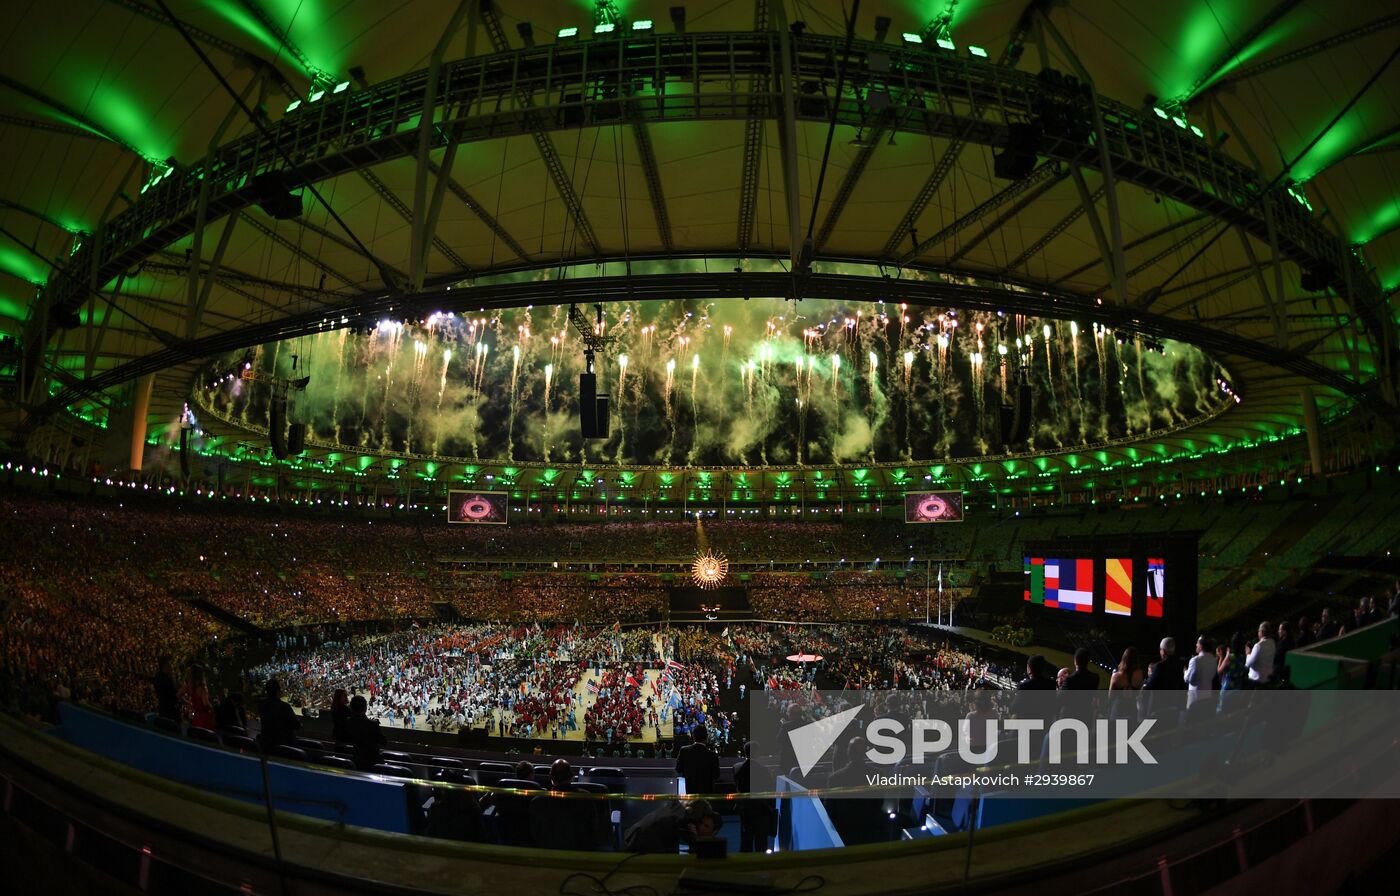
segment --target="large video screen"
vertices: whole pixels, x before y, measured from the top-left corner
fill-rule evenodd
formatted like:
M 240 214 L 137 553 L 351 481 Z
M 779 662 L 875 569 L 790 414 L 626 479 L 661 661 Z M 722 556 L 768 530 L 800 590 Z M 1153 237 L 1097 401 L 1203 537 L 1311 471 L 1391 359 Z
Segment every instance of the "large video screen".
M 454 524 L 489 524 L 506 525 L 508 517 L 508 494 L 501 492 L 483 492 L 451 490 L 448 496 L 448 522 Z
M 904 499 L 905 523 L 928 523 L 959 522 L 963 521 L 963 495 L 959 492 L 930 492 L 906 494 Z
M 1066 621 L 1059 611 L 1090 614 L 1086 620 L 1118 643 L 1149 644 L 1168 634 L 1182 643 L 1197 631 L 1197 534 L 1189 532 L 1153 532 L 1078 536 L 1029 541 L 1023 545 L 1023 603 L 1032 621 L 1038 619 L 1063 627 Z M 1171 598 L 1165 596 L 1170 572 Z
M 1089 613 L 1094 609 L 1093 577 L 1094 561 L 1090 558 L 1062 559 L 1038 557 L 1026 557 L 1024 571 L 1027 578 L 1024 593 L 1024 600 L 1037 605 L 1071 611 Z

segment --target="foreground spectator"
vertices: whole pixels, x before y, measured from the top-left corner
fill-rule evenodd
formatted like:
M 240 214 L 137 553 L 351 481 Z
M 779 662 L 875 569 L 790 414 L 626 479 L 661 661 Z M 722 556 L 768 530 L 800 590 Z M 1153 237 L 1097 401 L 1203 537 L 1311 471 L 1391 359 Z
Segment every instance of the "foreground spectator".
M 1211 639 L 1203 633 L 1196 642 L 1196 651 L 1187 666 L 1184 677 L 1188 692 L 1187 705 L 1188 711 L 1196 702 L 1208 699 L 1215 689 L 1215 681 L 1218 674 L 1218 665 Z
M 1261 623 L 1258 630 L 1258 639 L 1250 650 L 1246 662 L 1249 680 L 1257 684 L 1268 684 L 1273 678 L 1275 655 L 1277 648 L 1272 636 L 1273 632 L 1272 624 L 1266 621 Z
M 288 746 L 295 746 L 295 733 L 301 724 L 290 706 L 281 699 L 282 689 L 278 679 L 269 679 L 265 687 L 265 695 L 258 706 L 261 719 L 260 740 L 264 752 L 270 752 L 272 748 L 279 745 Z
M 722 825 L 722 819 L 705 799 L 684 801 L 670 801 L 642 818 L 626 831 L 623 841 L 624 851 L 638 853 L 676 853 L 681 843 L 692 845 L 698 838 L 714 837 Z
M 348 709 L 349 713 L 344 724 L 344 741 L 351 746 L 353 759 L 358 769 L 367 770 L 380 762 L 380 747 L 387 743 L 387 739 L 380 729 L 379 721 L 367 718 L 367 702 L 363 696 L 357 695 L 349 701 Z
M 696 725 L 691 732 L 693 742 L 680 750 L 675 767 L 676 771 L 685 780 L 686 794 L 711 794 L 715 792 L 719 775 L 719 761 L 715 753 L 709 746 L 707 729 L 702 725 Z

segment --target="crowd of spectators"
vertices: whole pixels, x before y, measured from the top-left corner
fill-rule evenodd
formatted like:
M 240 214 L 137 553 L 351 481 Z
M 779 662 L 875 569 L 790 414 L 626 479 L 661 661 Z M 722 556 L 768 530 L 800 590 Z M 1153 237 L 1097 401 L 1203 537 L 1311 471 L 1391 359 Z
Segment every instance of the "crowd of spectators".
M 7 561 L 0 565 L 0 654 L 5 672 L 13 681 L 105 705 L 129 707 L 154 705 L 151 684 L 159 656 L 169 654 L 182 669 L 197 652 L 221 654 L 219 639 L 227 634 L 226 626 L 175 601 L 151 571 L 154 566 L 172 559 L 175 535 L 156 514 L 99 511 L 85 505 L 8 494 L 0 495 L 0 516 L 4 522 Z
M 443 593 L 464 617 L 476 620 L 562 622 L 598 619 L 636 621 L 659 619 L 667 609 L 668 589 L 658 576 L 635 573 L 591 574 L 561 573 L 529 573 L 512 575 L 508 578 L 496 573 L 455 573 L 450 575 L 450 590 Z
M 705 532 L 710 548 L 736 562 L 825 564 L 842 557 L 848 562 L 872 561 L 875 557 L 900 558 L 916 555 L 921 559 L 959 559 L 967 553 L 967 534 L 936 527 L 911 527 L 899 522 L 869 520 L 846 522 L 770 520 L 722 520 L 706 521 Z M 609 521 L 598 523 L 559 523 L 535 526 L 531 537 L 521 538 L 516 528 L 507 537 L 491 527 L 454 527 L 450 532 L 423 532 L 424 543 L 440 558 L 472 560 L 493 558 L 504 561 L 579 563 L 625 563 L 688 560 L 696 554 L 696 528 L 692 519 L 672 521 Z
M 765 619 L 846 621 L 881 619 L 900 620 L 924 617 L 928 595 L 925 588 L 905 585 L 903 581 L 875 571 L 827 572 L 817 581 L 809 575 L 790 573 L 755 574 L 748 592 L 750 604 L 756 617 Z
M 0 658 L 9 676 L 38 687 L 121 707 L 148 706 L 156 657 L 167 654 L 181 670 L 198 657 L 216 672 L 233 630 L 201 608 L 204 603 L 269 629 L 370 620 L 432 619 L 435 604 L 451 604 L 460 616 L 498 627 L 664 619 L 670 582 L 645 572 L 461 572 L 443 559 L 466 555 L 547 558 L 686 559 L 696 548 L 693 522 L 552 524 L 500 527 L 452 527 L 362 518 L 350 512 L 327 515 L 207 499 L 74 497 L 9 491 L 0 498 L 10 559 L 0 570 Z M 712 546 L 738 559 L 816 559 L 829 564 L 818 576 L 780 572 L 753 572 L 746 588 L 754 618 L 833 622 L 923 617 L 927 589 L 866 565 L 856 570 L 832 561 L 885 552 L 900 560 L 929 545 L 926 528 L 871 522 L 719 521 L 705 530 Z M 1397 611 L 1392 591 L 1344 613 L 1274 625 L 1277 655 Z M 950 660 L 933 655 L 889 667 L 889 674 L 920 681 L 948 675 Z M 868 668 L 840 670 L 853 686 L 886 680 Z M 760 651 L 736 649 L 716 672 L 723 679 L 733 679 L 739 652 L 752 657 Z M 397 704 L 378 707 L 401 715 L 422 702 L 401 694 Z M 628 659 L 656 661 L 642 637 Z M 458 713 L 438 710 L 432 716 L 445 725 Z M 469 701 L 459 701 L 462 718 L 473 716 Z M 1232 638 L 1219 639 L 1227 652 Z

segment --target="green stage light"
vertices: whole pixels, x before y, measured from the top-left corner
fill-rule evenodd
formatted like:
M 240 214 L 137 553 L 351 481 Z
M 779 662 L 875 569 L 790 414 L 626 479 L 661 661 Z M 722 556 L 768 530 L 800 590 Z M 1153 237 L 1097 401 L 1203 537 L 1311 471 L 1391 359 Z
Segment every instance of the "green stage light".
M 952 40 L 945 38 L 939 38 L 936 42 L 939 47 L 945 50 L 952 51 L 957 48 Z
M 902 35 L 903 41 L 908 44 L 918 45 L 923 43 L 923 39 L 919 34 L 910 32 L 904 32 Z
M 988 53 L 984 48 L 974 45 L 970 45 L 968 48 L 969 53 L 973 56 L 981 58 L 988 58 Z
M 647 31 L 652 30 L 653 26 L 652 20 L 648 19 L 634 21 L 632 24 L 632 29 L 634 32 L 639 31 Z
M 563 39 L 575 38 L 578 33 L 578 27 L 566 27 L 560 29 L 557 33 L 557 38 L 562 40 Z

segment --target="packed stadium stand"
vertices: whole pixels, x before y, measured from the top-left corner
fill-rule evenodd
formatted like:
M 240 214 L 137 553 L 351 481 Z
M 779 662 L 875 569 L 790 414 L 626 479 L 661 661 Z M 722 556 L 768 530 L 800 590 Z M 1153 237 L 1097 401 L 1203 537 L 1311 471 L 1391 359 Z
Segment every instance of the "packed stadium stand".
M 8 893 L 289 894 L 872 894 L 1391 894 L 1400 859 L 1400 387 L 1397 1 L 849 0 L 402 0 L 393 4 L 318 0 L 33 0 L 6 4 L 0 35 L 0 891 Z

